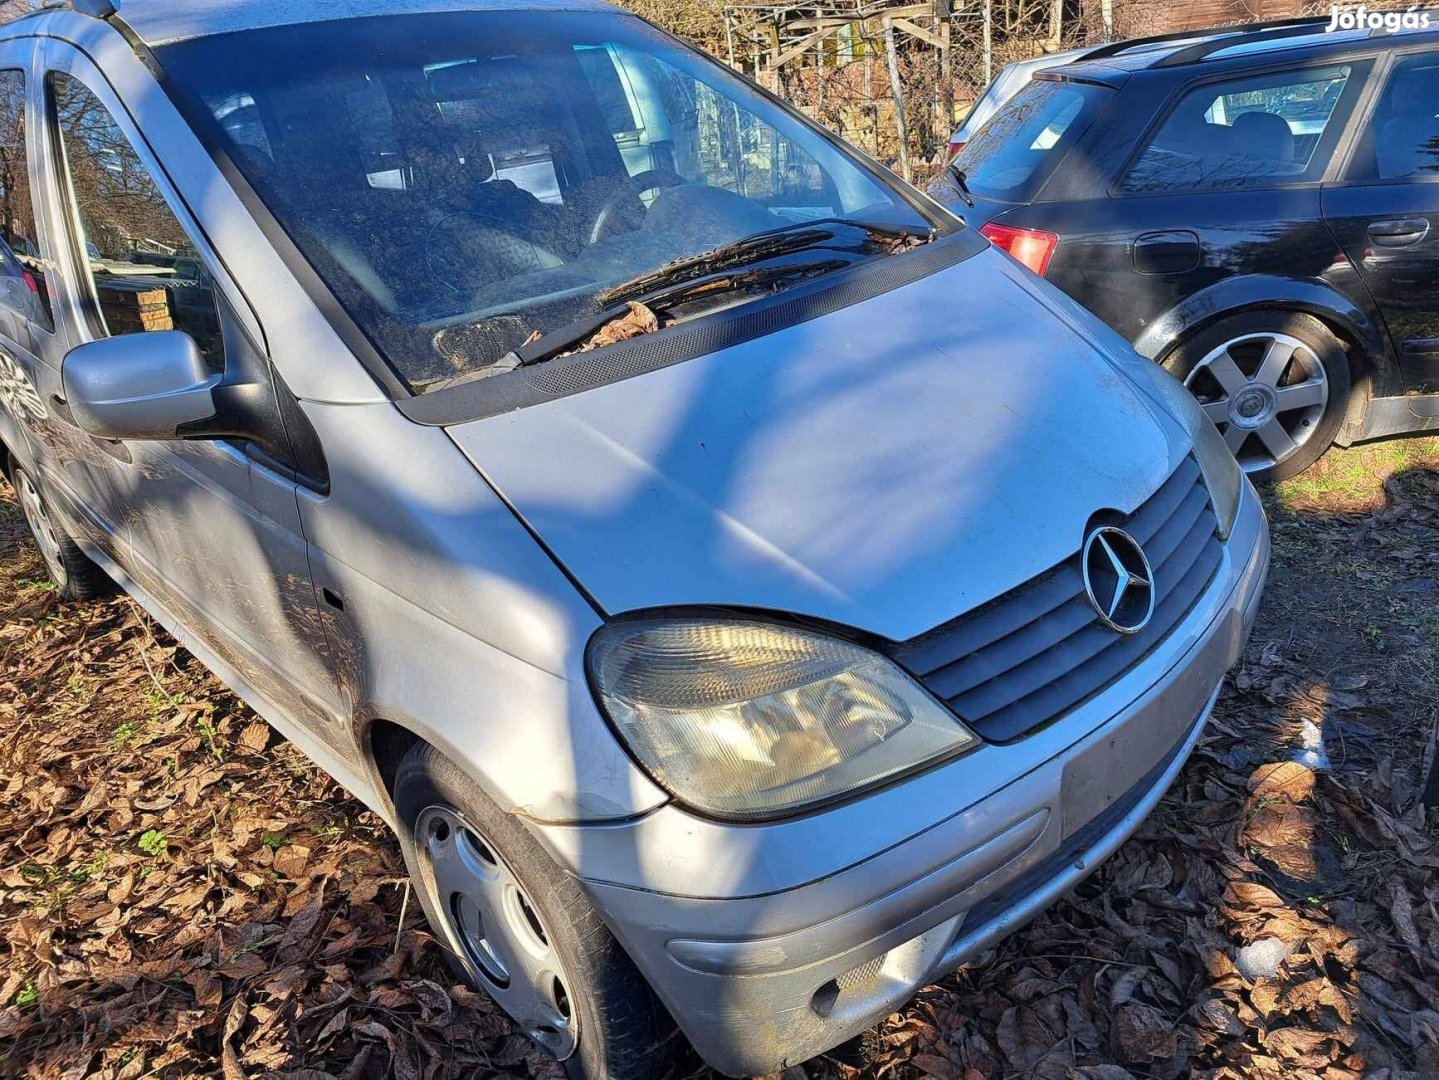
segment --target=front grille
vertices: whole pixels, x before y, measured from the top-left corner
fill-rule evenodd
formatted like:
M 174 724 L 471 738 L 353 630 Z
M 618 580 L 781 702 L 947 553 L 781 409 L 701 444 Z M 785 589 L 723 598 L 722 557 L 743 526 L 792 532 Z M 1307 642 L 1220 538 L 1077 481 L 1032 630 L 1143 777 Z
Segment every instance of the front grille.
M 1154 573 L 1156 605 L 1150 623 L 1136 635 L 1122 635 L 1101 624 L 1084 591 L 1080 551 L 1048 571 L 971 612 L 897 647 L 894 657 L 988 741 L 1005 742 L 1021 737 L 1070 711 L 1114 681 L 1161 642 L 1197 602 L 1219 566 L 1222 549 L 1216 534 L 1217 523 L 1198 464 L 1188 457 L 1152 497 L 1120 524 L 1144 549 Z

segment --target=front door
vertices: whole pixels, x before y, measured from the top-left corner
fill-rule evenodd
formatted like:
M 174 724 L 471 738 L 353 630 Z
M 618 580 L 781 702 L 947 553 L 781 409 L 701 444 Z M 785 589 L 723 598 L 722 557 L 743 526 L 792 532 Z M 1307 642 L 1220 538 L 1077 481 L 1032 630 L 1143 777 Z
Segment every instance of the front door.
M 31 96 L 32 43 L 21 40 L 0 45 L 0 401 L 16 427 L 5 434 L 47 493 L 75 537 L 115 558 L 123 544 L 123 525 L 115 500 L 112 477 L 124 449 L 85 434 L 74 423 L 64 405 L 59 373 L 65 345 L 56 331 L 55 308 L 65 298 L 44 219 L 43 188 L 33 170 L 41 127 Z
M 1341 181 L 1324 187 L 1323 208 L 1327 223 L 1368 286 L 1385 319 L 1410 394 L 1439 393 L 1439 52 L 1431 50 L 1395 56 Z
M 130 459 L 114 476 L 131 552 L 125 568 L 143 590 L 232 670 L 228 674 L 324 739 L 338 741 L 340 705 L 309 570 L 308 549 L 299 524 L 296 478 L 285 466 L 288 444 L 278 418 L 271 440 L 261 441 L 126 441 Z M 213 371 L 254 384 L 257 416 L 269 408 L 277 416 L 274 375 L 257 342 L 263 340 L 246 303 L 206 244 L 110 87 L 82 54 L 54 42 L 46 45 L 45 99 L 57 142 L 48 148 L 67 205 L 75 208 L 65 226 L 85 305 L 67 332 L 73 345 L 109 335 L 176 329 L 192 335 Z

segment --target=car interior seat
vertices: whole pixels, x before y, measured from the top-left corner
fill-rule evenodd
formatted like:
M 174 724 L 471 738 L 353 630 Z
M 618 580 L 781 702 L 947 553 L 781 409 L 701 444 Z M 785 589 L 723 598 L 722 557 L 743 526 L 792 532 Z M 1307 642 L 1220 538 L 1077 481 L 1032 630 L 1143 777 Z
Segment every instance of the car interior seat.
M 1274 113 L 1256 110 L 1242 113 L 1232 121 L 1231 128 L 1234 149 L 1248 157 L 1288 163 L 1295 161 L 1296 144 L 1294 136 L 1287 122 L 1280 116 Z

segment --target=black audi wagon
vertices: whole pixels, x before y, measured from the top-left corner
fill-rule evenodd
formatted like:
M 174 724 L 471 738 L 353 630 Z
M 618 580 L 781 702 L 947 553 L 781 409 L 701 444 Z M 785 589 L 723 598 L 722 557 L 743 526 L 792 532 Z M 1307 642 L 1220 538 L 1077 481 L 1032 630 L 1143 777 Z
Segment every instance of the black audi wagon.
M 981 128 L 930 190 L 994 242 L 1079 302 L 1187 383 L 1254 478 L 1283 478 L 1305 469 L 1332 444 L 1439 429 L 1439 26 L 1411 31 L 1328 30 L 1322 18 L 1123 41 L 1088 52 L 1075 62 L 1043 71 Z

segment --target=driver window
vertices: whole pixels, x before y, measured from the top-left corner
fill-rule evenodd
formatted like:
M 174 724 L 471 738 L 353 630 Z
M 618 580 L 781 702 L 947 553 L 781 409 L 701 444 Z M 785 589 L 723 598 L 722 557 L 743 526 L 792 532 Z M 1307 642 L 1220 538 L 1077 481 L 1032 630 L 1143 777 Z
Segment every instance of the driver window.
M 188 333 L 195 340 L 212 372 L 224 371 L 224 356 L 212 280 L 198 253 L 141 160 L 110 113 L 90 90 L 68 74 L 53 72 L 48 76 L 48 91 L 60 133 L 66 175 L 77 216 L 77 250 L 86 267 L 96 306 L 96 331 L 115 335 L 174 329 Z

